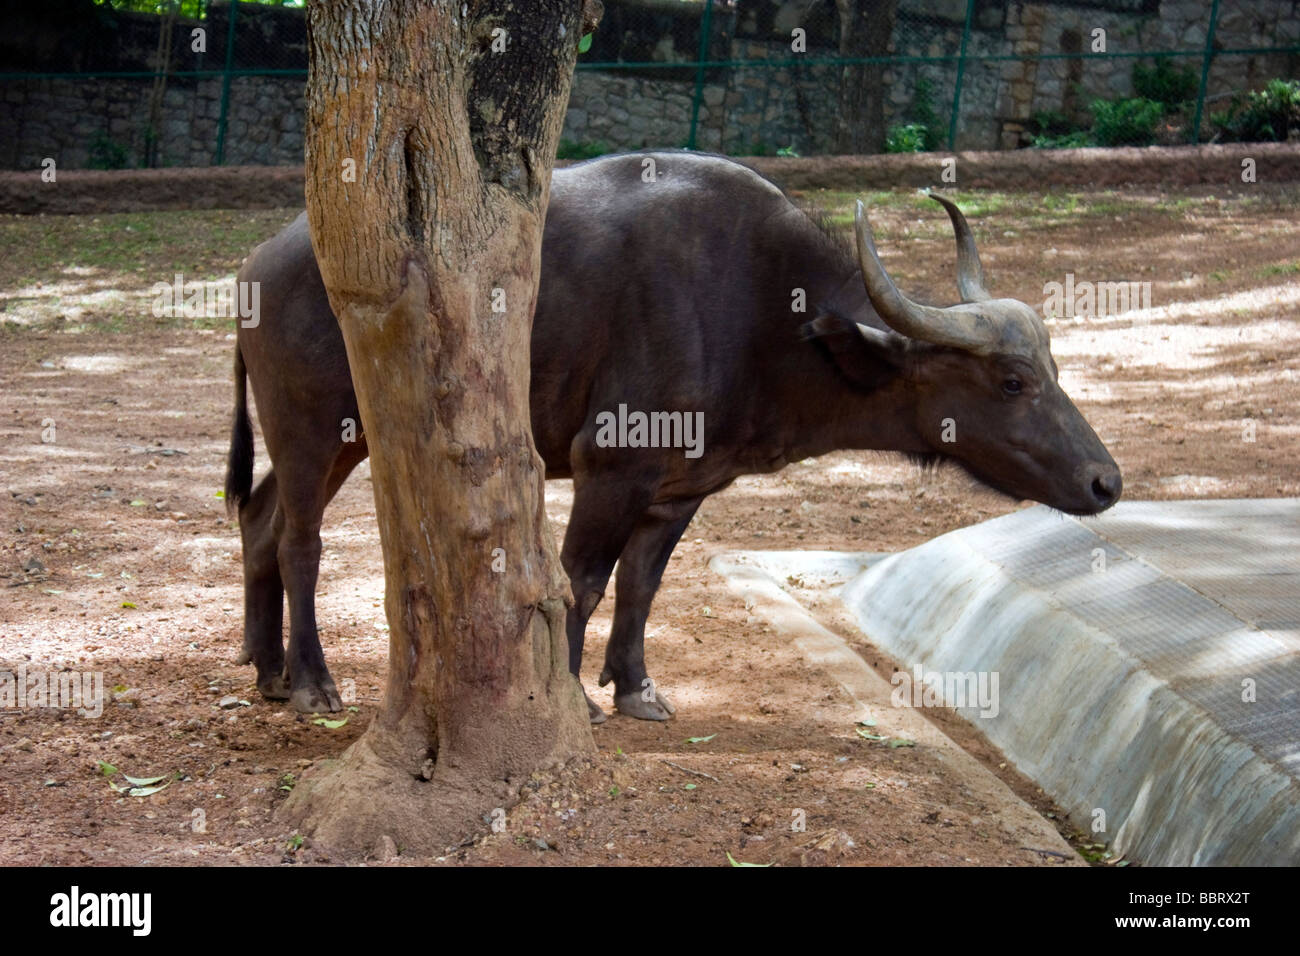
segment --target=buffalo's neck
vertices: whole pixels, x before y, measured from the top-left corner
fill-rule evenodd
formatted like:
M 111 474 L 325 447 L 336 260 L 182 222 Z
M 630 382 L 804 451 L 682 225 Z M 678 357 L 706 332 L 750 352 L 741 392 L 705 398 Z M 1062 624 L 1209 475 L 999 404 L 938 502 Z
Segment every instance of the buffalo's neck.
M 915 427 L 914 401 L 909 387 L 901 376 L 890 383 L 870 392 L 864 392 L 841 379 L 834 370 L 824 369 L 828 380 L 803 389 L 786 408 L 781 423 L 772 422 L 774 441 L 758 441 L 755 445 L 771 450 L 774 444 L 780 451 L 780 457 L 789 462 L 842 450 L 874 450 L 918 453 L 931 451 Z
M 849 381 L 814 343 L 804 343 L 786 350 L 777 366 L 767 374 L 771 386 L 758 396 L 760 405 L 751 409 L 748 464 L 756 471 L 773 471 L 787 463 L 840 450 L 874 450 L 919 453 L 932 451 L 916 429 L 915 390 L 901 372 L 883 385 L 868 391 Z

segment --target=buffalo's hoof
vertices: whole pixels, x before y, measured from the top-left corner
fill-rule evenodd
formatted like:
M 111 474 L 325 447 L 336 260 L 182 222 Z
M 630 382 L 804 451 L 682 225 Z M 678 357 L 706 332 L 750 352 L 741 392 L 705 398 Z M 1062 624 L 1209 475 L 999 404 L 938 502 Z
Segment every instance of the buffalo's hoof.
M 235 665 L 246 665 L 252 662 L 252 655 L 249 649 L 246 646 L 241 648 L 240 652 L 235 660 Z
M 597 704 L 589 697 L 584 690 L 584 698 L 587 704 L 589 712 L 589 719 L 592 724 L 599 724 L 607 721 L 607 716 L 601 707 Z
M 299 687 L 293 690 L 289 696 L 291 707 L 302 713 L 316 713 L 337 712 L 343 709 L 342 701 L 332 681 L 327 681 L 319 684 Z
M 676 708 L 662 692 L 655 691 L 652 699 L 646 700 L 644 691 L 637 691 L 614 695 L 616 710 L 621 714 L 639 719 L 648 720 L 667 721 L 675 712 Z
M 290 698 L 290 691 L 288 679 L 282 674 L 276 673 L 267 678 L 259 678 L 257 682 L 257 688 L 264 698 L 271 700 L 285 700 Z

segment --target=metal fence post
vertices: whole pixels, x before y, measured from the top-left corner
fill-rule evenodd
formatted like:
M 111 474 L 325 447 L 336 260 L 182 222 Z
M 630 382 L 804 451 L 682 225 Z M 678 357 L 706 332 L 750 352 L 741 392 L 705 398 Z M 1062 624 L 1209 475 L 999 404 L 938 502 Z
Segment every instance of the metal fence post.
M 690 127 L 686 148 L 695 150 L 699 109 L 702 97 L 705 75 L 705 63 L 708 59 L 713 0 L 706 0 L 706 4 L 702 17 L 697 59 L 697 72 L 693 97 Z
M 1193 144 L 1198 142 L 1208 81 L 1208 76 L 1213 56 L 1213 45 L 1216 29 L 1219 0 L 1213 0 L 1210 13 L 1210 17 L 1202 63 L 1202 67 L 1194 119 L 1189 138 Z
M 961 94 L 966 62 L 967 48 L 971 29 L 975 0 L 967 0 L 966 13 L 958 60 L 948 140 L 948 147 L 950 151 L 955 151 L 955 141 L 960 105 Z
M 229 0 L 229 16 L 219 117 L 218 121 L 216 149 L 213 165 L 223 165 L 229 106 L 229 102 L 235 40 L 235 28 L 237 16 L 237 0 Z

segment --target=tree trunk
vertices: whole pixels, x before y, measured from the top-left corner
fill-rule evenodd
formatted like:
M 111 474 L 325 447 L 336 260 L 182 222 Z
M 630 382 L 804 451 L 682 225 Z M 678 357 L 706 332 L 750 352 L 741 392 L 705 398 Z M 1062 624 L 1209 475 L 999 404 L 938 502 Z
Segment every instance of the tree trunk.
M 880 153 L 883 149 L 886 135 L 884 115 L 884 64 L 850 64 L 842 66 L 836 141 L 836 151 L 842 154 Z M 839 54 L 844 57 L 875 57 L 888 55 L 888 47 L 895 23 L 897 0 L 836 0 L 840 29 Z
M 283 813 L 320 844 L 343 852 L 366 850 L 384 835 L 408 850 L 437 853 L 483 826 L 482 816 L 507 802 L 531 772 L 593 747 L 582 690 L 568 670 L 564 612 L 571 599 L 544 510 L 544 467 L 532 441 L 529 413 L 529 351 L 550 175 L 584 22 L 582 0 L 335 0 L 311 5 L 306 141 L 307 207 L 315 254 L 343 333 L 369 451 L 385 570 L 390 645 L 387 689 L 377 719 L 337 764 L 301 781 Z

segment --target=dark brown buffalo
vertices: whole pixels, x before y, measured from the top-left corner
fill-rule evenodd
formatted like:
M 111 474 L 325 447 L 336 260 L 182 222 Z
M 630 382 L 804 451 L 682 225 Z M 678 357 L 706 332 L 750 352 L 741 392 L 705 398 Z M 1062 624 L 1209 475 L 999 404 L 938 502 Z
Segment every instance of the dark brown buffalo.
M 674 709 L 646 676 L 643 641 L 647 616 L 670 554 L 702 501 L 741 475 L 776 471 L 788 463 L 839 449 L 892 450 L 955 461 L 995 489 L 1076 514 L 1097 514 L 1119 499 L 1121 474 L 1100 440 L 1059 386 L 1045 326 L 1030 306 L 987 293 L 971 232 L 958 209 L 940 196 L 956 231 L 961 304 L 946 309 L 915 304 L 900 294 L 879 261 L 861 203 L 858 208 L 856 258 L 761 176 L 723 157 L 671 152 L 608 157 L 555 172 L 543 243 L 542 277 L 532 336 L 532 429 L 549 478 L 573 477 L 575 497 L 561 556 L 576 600 L 567 620 L 571 670 L 578 675 L 586 626 L 618 561 L 614 622 L 599 683 L 613 680 L 618 711 L 646 719 L 666 719 Z M 304 216 L 251 254 L 238 280 L 260 283 L 261 321 L 237 333 L 235 418 L 227 484 L 227 503 L 239 509 L 245 577 L 244 661 L 256 664 L 259 691 L 303 711 L 338 710 L 341 705 L 317 636 L 314 608 L 322 511 L 353 468 L 368 455 L 364 435 L 345 443 L 342 422 L 359 416 L 342 339 L 314 259 Z M 624 411 L 703 413 L 703 448 L 609 447 L 609 418 Z M 252 386 L 273 470 L 252 490 L 253 442 L 246 405 L 245 374 Z M 283 597 L 288 594 L 290 625 L 287 659 L 282 644 Z

